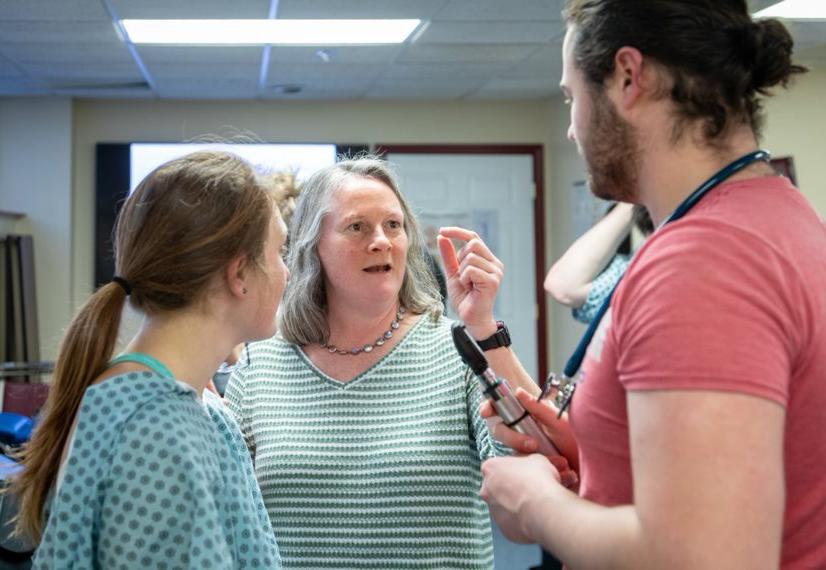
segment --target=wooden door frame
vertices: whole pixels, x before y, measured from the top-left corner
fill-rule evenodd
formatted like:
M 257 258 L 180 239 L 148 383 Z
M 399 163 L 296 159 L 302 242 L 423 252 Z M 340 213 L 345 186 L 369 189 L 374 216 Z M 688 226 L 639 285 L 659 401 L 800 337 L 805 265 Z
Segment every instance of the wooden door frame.
M 533 181 L 535 186 L 534 211 L 534 237 L 535 257 L 534 261 L 537 316 L 537 331 L 538 378 L 533 379 L 541 385 L 547 376 L 548 351 L 547 346 L 547 316 L 546 297 L 543 286 L 545 270 L 544 177 L 544 149 L 542 144 L 375 144 L 375 152 L 382 156 L 388 153 L 409 154 L 468 154 L 531 155 L 533 163 Z

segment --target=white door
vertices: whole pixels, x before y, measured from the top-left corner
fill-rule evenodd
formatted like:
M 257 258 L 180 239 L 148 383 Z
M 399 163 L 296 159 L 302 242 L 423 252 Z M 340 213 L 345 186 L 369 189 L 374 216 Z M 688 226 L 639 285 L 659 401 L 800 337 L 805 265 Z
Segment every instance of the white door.
M 538 371 L 537 326 L 533 207 L 534 194 L 533 173 L 533 157 L 529 155 L 413 154 L 389 152 L 386 157 L 399 173 L 401 190 L 410 202 L 421 223 L 423 232 L 427 235 L 442 226 L 457 225 L 476 231 L 505 265 L 505 276 L 498 295 L 495 317 L 506 322 L 512 336 L 514 348 L 527 371 L 536 379 Z

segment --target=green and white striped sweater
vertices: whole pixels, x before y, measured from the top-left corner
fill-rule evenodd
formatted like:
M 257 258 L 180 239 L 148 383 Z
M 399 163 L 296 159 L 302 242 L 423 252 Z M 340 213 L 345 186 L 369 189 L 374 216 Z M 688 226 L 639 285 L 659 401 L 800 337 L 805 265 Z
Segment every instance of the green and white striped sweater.
M 481 460 L 507 451 L 496 446 L 477 410 L 482 398 L 475 379 L 467 373 L 454 348 L 448 319 L 433 320 L 425 315 L 390 353 L 367 371 L 345 384 L 322 374 L 300 350 L 278 338 L 251 345 L 250 366 L 232 376 L 227 392 L 228 405 L 238 420 L 254 460 L 257 475 L 282 556 L 284 568 L 388 569 L 393 568 L 493 568 L 493 552 L 489 512 L 479 495 Z

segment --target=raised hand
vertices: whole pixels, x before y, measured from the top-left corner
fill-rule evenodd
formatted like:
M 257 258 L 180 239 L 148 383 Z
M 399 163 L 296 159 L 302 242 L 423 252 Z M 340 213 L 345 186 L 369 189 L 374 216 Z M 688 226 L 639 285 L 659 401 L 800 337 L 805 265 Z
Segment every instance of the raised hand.
M 495 299 L 504 275 L 504 266 L 475 232 L 460 227 L 444 227 L 439 230 L 438 243 L 446 273 L 448 296 L 457 315 L 466 325 L 470 334 L 476 338 L 485 338 L 496 331 L 496 324 L 493 314 Z M 457 253 L 450 239 L 460 240 L 467 243 Z

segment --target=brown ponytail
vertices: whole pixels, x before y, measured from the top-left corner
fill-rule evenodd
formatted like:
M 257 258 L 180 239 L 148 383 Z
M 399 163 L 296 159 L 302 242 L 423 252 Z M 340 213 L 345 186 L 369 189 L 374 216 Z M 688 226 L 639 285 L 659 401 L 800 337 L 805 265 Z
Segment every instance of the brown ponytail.
M 13 483 L 11 491 L 20 496 L 20 510 L 17 523 L 17 530 L 38 541 L 44 526 L 42 514 L 51 489 L 55 482 L 62 455 L 71 426 L 71 421 L 76 415 L 86 389 L 105 369 L 114 349 L 125 298 L 124 290 L 113 282 L 100 288 L 84 305 L 68 327 L 60 348 L 49 394 L 43 409 L 43 419 L 35 431 L 31 440 L 20 455 L 23 472 Z
M 148 175 L 125 202 L 117 222 L 115 243 L 116 273 L 128 282 L 130 305 L 148 314 L 167 313 L 190 305 L 205 296 L 214 276 L 237 256 L 243 254 L 255 265 L 261 266 L 271 218 L 275 211 L 272 182 L 258 176 L 247 162 L 226 152 L 198 152 L 166 163 Z M 23 471 L 10 488 L 21 500 L 16 530 L 39 542 L 44 528 L 44 507 L 56 480 L 66 442 L 86 389 L 104 372 L 114 350 L 127 288 L 115 282 L 102 286 L 82 308 L 67 330 L 58 355 L 55 371 L 41 422 L 20 455 Z

